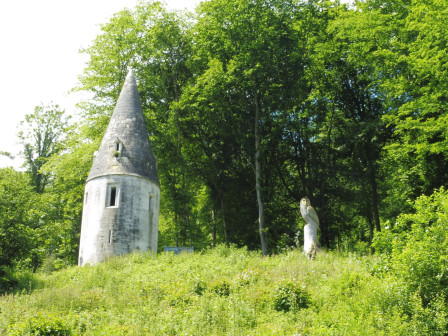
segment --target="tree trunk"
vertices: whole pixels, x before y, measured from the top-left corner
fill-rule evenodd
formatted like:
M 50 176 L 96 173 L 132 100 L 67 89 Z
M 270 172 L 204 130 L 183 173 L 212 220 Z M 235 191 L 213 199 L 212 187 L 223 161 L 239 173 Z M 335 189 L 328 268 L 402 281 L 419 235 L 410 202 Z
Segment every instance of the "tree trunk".
M 369 226 L 369 240 L 370 244 L 372 243 L 374 234 L 374 225 L 371 217 L 369 213 L 367 217 L 367 218 Z
M 222 215 L 223 227 L 225 242 L 227 247 L 229 247 L 229 245 L 227 233 L 227 227 L 225 215 L 225 210 L 223 198 L 221 196 L 221 205 Z
M 264 206 L 262 198 L 261 183 L 261 177 L 260 150 L 260 146 L 261 140 L 259 123 L 260 117 L 260 113 L 257 93 L 255 91 L 255 120 L 254 124 L 255 144 L 255 176 L 257 201 L 258 205 L 259 215 L 258 221 L 259 225 L 259 230 L 261 245 L 263 256 L 267 256 L 267 245 L 265 240 L 264 229 L 265 224 L 264 221 Z
M 178 224 L 178 213 L 176 210 L 174 213 L 174 217 L 175 233 L 175 247 L 178 247 L 179 245 L 179 241 Z
M 181 192 L 181 204 L 176 204 L 177 213 L 175 213 L 175 227 L 177 224 L 176 235 L 176 247 L 181 242 L 184 247 L 189 242 L 191 246 L 192 244 L 191 229 L 189 223 L 189 212 L 187 196 L 187 188 L 185 164 L 182 152 L 183 151 L 178 110 L 176 108 L 173 112 L 175 115 L 177 141 L 176 145 L 177 149 L 177 156 L 180 166 Z M 178 74 L 174 66 L 172 68 L 172 84 L 174 91 L 174 97 L 173 101 L 178 101 L 180 96 L 178 89 Z M 171 55 L 170 59 L 172 64 L 175 64 L 172 55 Z M 176 190 L 176 177 L 174 180 L 174 187 Z M 179 202 L 177 199 L 175 202 Z M 175 191 L 178 193 L 178 190 Z M 174 168 L 175 172 L 176 168 Z
M 378 195 L 376 177 L 376 171 L 374 165 L 374 163 L 370 161 L 369 163 L 370 177 L 370 183 L 371 195 L 373 211 L 373 216 L 375 227 L 377 232 L 381 232 L 381 227 L 380 223 L 379 212 Z
M 371 216 L 368 217 L 369 229 L 369 235 L 370 251 L 372 255 L 375 252 L 372 243 L 374 235 L 374 225 Z
M 374 253 L 374 249 L 372 245 L 373 240 L 374 236 L 374 230 L 375 226 L 374 221 L 374 214 L 373 216 L 374 211 L 372 208 L 372 204 L 370 200 L 368 198 L 366 205 L 366 218 L 368 222 L 369 226 L 369 241 L 371 253 L 372 254 Z M 368 192 L 368 190 L 365 191 Z
M 216 228 L 215 213 L 214 209 L 211 210 L 212 222 L 212 244 L 211 244 L 213 249 L 216 245 Z

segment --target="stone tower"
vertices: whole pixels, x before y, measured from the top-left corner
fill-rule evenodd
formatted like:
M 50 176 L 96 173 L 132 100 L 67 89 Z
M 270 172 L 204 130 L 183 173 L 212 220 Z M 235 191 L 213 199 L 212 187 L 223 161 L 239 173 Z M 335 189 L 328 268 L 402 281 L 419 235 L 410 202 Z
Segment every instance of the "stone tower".
M 136 250 L 157 252 L 159 207 L 160 201 L 160 190 L 155 158 L 151 150 L 148 136 L 135 79 L 131 69 L 127 76 L 112 116 L 99 149 L 95 154 L 92 167 L 86 183 L 85 190 L 80 243 L 79 260 L 79 265 L 92 264 L 104 261 L 112 256 L 128 254 Z

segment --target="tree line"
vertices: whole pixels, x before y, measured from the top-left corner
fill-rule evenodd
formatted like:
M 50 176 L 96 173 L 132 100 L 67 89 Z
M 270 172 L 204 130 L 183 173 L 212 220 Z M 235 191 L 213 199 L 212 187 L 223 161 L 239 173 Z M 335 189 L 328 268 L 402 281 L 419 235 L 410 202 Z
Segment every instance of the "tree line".
M 129 67 L 134 69 L 153 151 L 158 160 L 158 169 L 161 186 L 160 245 L 193 246 L 199 249 L 223 243 L 263 250 L 264 255 L 301 243 L 303 225 L 299 209 L 299 200 L 306 195 L 319 214 L 321 224 L 320 241 L 325 248 L 368 251 L 374 235 L 386 226 L 393 226 L 399 214 L 412 210 L 410 202 L 447 184 L 448 179 L 447 74 L 448 8 L 443 0 L 424 2 L 405 0 L 363 0 L 350 5 L 329 0 L 209 0 L 199 4 L 194 13 L 168 10 L 160 1 L 142 1 L 134 8 L 118 12 L 102 27 L 102 31 L 83 52 L 90 58 L 75 90 L 89 91 L 95 98 L 81 104 L 77 123 L 70 122 L 57 106 L 39 106 L 24 122 L 24 132 L 19 134 L 25 160 L 26 174 L 4 168 L 0 173 L 0 232 L 16 232 L 1 235 L 0 262 L 5 265 L 20 261 L 39 268 L 49 255 L 56 259 L 56 267 L 76 262 L 85 181 Z

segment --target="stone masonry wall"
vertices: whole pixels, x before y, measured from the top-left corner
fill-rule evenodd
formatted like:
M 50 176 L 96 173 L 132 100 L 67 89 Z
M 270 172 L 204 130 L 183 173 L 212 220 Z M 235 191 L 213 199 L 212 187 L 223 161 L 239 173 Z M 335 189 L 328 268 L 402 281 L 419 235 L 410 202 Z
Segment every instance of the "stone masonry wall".
M 89 180 L 85 188 L 84 202 L 79 260 L 79 265 L 92 264 L 104 261 L 111 256 L 128 254 L 136 250 L 146 251 L 151 250 L 157 253 L 158 229 L 158 219 L 160 203 L 160 189 L 156 183 L 137 176 L 121 175 L 106 175 Z M 115 188 L 115 195 L 111 196 L 111 188 Z M 111 197 L 115 199 L 115 203 L 111 205 Z

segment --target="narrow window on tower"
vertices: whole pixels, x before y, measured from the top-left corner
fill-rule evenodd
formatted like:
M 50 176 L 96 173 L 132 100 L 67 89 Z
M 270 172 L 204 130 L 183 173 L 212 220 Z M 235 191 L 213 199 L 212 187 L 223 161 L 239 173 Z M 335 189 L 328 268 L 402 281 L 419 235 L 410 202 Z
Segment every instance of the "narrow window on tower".
M 151 194 L 149 196 L 148 207 L 148 209 L 149 223 L 151 227 L 153 224 L 153 209 L 154 205 L 153 200 L 154 196 L 155 195 Z
M 117 196 L 117 189 L 114 185 L 112 188 L 111 186 L 110 193 L 110 201 L 109 206 L 116 206 Z
M 118 158 L 121 157 L 122 151 L 122 144 L 121 142 L 117 140 L 114 144 L 114 157 Z
M 148 209 L 151 213 L 152 209 L 153 195 L 151 194 L 149 196 Z
M 85 195 L 85 204 L 87 204 L 88 200 L 88 192 L 86 192 Z
M 112 236 L 113 238 L 112 234 L 112 230 L 109 230 L 109 236 L 108 241 L 110 245 L 112 242 Z
M 118 207 L 119 203 L 119 190 L 117 186 L 115 185 L 108 185 L 107 192 L 106 206 L 109 207 Z

